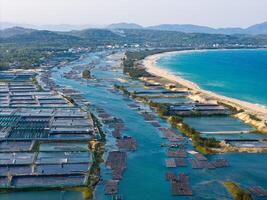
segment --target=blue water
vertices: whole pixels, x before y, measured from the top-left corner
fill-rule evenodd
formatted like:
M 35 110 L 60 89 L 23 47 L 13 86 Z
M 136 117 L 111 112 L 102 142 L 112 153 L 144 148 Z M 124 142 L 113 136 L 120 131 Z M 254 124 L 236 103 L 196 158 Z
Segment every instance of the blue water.
M 199 51 L 195 51 L 175 54 L 161 58 L 157 61 L 157 65 L 168 70 L 174 74 L 179 75 L 186 79 L 196 83 L 203 89 L 211 91 L 225 96 L 232 97 L 254 103 L 265 105 L 267 105 L 267 50 L 261 49 L 254 50 L 221 50 Z
M 209 156 L 209 160 L 220 158 L 224 158 L 228 160 L 231 167 L 214 170 L 192 170 L 187 159 L 188 167 L 169 170 L 165 166 L 164 161 L 166 157 L 165 149 L 160 147 L 160 144 L 166 141 L 160 137 L 159 130 L 148 123 L 135 111 L 130 109 L 127 105 L 131 100 L 118 94 L 110 93 L 107 89 L 112 87 L 117 78 L 121 78 L 128 79 L 121 71 L 116 72 L 111 70 L 104 71 L 99 69 L 97 65 L 92 71 L 93 77 L 102 78 L 101 82 L 104 87 L 95 86 L 92 83 L 87 85 L 85 82 L 66 79 L 60 75 L 78 64 L 75 63 L 53 72 L 53 77 L 58 84 L 74 88 L 82 93 L 84 97 L 88 100 L 95 106 L 104 108 L 107 112 L 113 116 L 121 118 L 127 128 L 122 134 L 128 135 L 134 137 L 137 143 L 137 151 L 128 153 L 127 158 L 127 168 L 124 173 L 119 185 L 119 191 L 123 198 L 129 200 L 165 200 L 188 199 L 206 200 L 209 199 L 230 199 L 230 196 L 221 184 L 221 181 L 230 180 L 234 181 L 246 188 L 251 185 L 259 185 L 267 189 L 267 184 L 266 180 L 267 174 L 266 166 L 267 158 L 267 154 L 250 154 L 244 153 L 240 154 L 234 153 L 214 155 Z M 194 195 L 193 197 L 175 197 L 171 195 L 169 183 L 165 181 L 165 172 L 172 171 L 176 173 L 184 172 L 188 174 Z M 103 184 L 101 183 L 96 187 L 95 200 L 109 200 L 112 198 L 103 194 Z M 97 55 L 89 55 L 84 60 L 80 60 L 79 64 L 86 63 L 93 59 L 97 59 Z M 102 164 L 101 173 L 103 179 L 110 176 L 110 171 L 105 169 Z M 159 123 L 164 127 L 169 127 L 165 120 L 158 119 Z M 109 148 L 114 148 L 109 141 L 110 136 L 107 134 Z M 192 146 L 190 142 L 186 149 L 193 150 Z M 104 63 L 104 59 L 98 58 L 102 60 Z
M 53 77 L 57 84 L 67 86 L 75 89 L 81 92 L 84 97 L 92 103 L 92 110 L 95 106 L 103 108 L 111 115 L 123 119 L 126 129 L 122 134 L 131 136 L 135 138 L 137 143 L 137 151 L 127 153 L 127 166 L 119 185 L 119 191 L 125 200 L 184 200 L 212 200 L 214 199 L 227 200 L 232 198 L 221 184 L 221 181 L 230 180 L 236 182 L 245 188 L 252 185 L 259 185 L 267 189 L 267 172 L 266 168 L 267 164 L 267 154 L 230 153 L 226 154 L 211 155 L 207 157 L 211 161 L 217 158 L 223 158 L 228 160 L 230 167 L 213 170 L 202 169 L 198 170 L 193 170 L 189 164 L 190 154 L 186 161 L 189 167 L 183 167 L 175 169 L 166 169 L 164 162 L 166 157 L 165 148 L 160 147 L 160 144 L 167 141 L 160 137 L 159 130 L 148 123 L 135 111 L 126 106 L 132 100 L 119 94 L 111 93 L 108 89 L 112 88 L 112 84 L 117 83 L 117 78 L 122 78 L 127 79 L 127 76 L 123 75 L 122 71 L 105 70 L 101 70 L 97 64 L 91 74 L 99 80 L 89 82 L 89 84 L 82 80 L 81 81 L 71 80 L 64 78 L 63 73 L 69 71 L 79 64 L 84 64 L 89 63 L 93 60 L 100 60 L 105 63 L 105 58 L 100 57 L 103 54 L 88 54 L 84 59 L 68 64 L 62 68 L 54 70 Z M 183 172 L 188 173 L 190 184 L 195 195 L 191 197 L 175 197 L 171 195 L 170 184 L 165 179 L 165 172 L 172 171 L 177 174 Z M 0 199 L 20 199 L 24 200 L 33 199 L 38 195 L 48 199 L 63 200 L 83 200 L 82 194 L 75 192 L 51 192 L 47 191 L 38 193 L 16 193 L 0 195 Z M 103 182 L 96 187 L 95 196 L 95 200 L 110 200 L 111 197 L 104 195 Z M 101 165 L 101 175 L 106 181 L 110 174 L 110 170 L 105 169 L 104 164 Z M 107 150 L 115 148 L 110 140 L 111 136 L 107 133 Z M 169 127 L 166 121 L 157 118 L 162 127 Z M 190 141 L 187 146 L 187 150 L 192 150 L 193 148 Z M 96 82 L 102 83 L 102 86 L 95 85 Z M 254 198 L 261 200 L 262 198 Z

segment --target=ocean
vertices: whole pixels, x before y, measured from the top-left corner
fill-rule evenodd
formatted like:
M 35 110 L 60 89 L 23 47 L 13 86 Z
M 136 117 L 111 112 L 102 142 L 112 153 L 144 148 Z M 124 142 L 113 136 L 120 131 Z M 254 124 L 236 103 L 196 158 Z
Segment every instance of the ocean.
M 197 84 L 201 88 L 207 90 L 226 96 L 262 105 L 267 106 L 267 50 L 263 49 L 245 49 L 240 50 L 216 50 L 194 51 L 182 52 L 175 54 L 164 56 L 157 60 L 156 63 L 161 68 L 166 69 L 173 74 L 178 75 Z

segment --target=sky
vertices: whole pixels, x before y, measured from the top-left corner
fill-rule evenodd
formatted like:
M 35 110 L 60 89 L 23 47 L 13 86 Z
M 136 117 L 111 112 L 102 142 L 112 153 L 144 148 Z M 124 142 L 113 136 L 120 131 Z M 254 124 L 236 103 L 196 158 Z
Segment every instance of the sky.
M 4 22 L 23 23 L 39 25 L 42 24 L 63 24 L 80 25 L 84 24 L 97 25 L 104 25 L 121 22 L 128 22 L 137 23 L 146 26 L 160 24 L 190 24 L 205 25 L 213 27 L 246 27 L 250 25 L 267 21 L 267 0 L 0 0 L 0 21 Z

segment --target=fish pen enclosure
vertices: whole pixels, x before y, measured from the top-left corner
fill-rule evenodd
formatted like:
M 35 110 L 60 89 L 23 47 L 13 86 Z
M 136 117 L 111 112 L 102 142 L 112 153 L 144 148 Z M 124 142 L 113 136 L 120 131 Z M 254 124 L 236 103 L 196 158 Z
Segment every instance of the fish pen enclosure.
M 34 143 L 33 141 L 18 141 L 20 140 L 15 141 L 3 140 L 1 141 L 0 142 L 0 152 L 12 152 L 10 151 L 15 152 L 26 151 L 30 151 Z
M 92 153 L 89 148 L 89 139 L 94 138 L 94 124 L 88 112 L 82 110 L 67 100 L 64 95 L 57 91 L 42 91 L 32 80 L 33 74 L 18 75 L 12 74 L 3 74 L 0 78 L 0 189 L 17 190 L 21 189 L 34 190 L 40 188 L 44 189 L 53 188 L 76 187 L 88 185 L 88 179 L 93 161 Z M 1 80 L 7 81 L 1 84 Z
M 48 129 L 49 125 L 49 119 L 47 118 L 28 118 L 22 117 L 18 122 L 15 127 L 11 130 L 8 136 L 10 138 L 20 138 L 29 139 L 44 138 L 48 138 L 49 133 Z
M 33 175 L 29 176 L 13 176 L 11 181 L 10 186 L 18 188 L 38 187 L 45 187 L 45 188 L 49 187 L 76 186 L 81 186 L 86 184 L 86 176 L 84 175 Z

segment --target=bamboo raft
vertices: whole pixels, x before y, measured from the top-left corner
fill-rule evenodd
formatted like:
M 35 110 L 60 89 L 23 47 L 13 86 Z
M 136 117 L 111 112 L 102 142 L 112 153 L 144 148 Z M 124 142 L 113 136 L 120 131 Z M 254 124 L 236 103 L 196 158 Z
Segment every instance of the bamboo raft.
M 191 164 L 193 169 L 205 169 L 203 168 L 211 169 L 215 169 L 215 166 L 211 163 L 210 163 L 207 161 L 203 161 L 191 159 L 190 162 Z
M 107 195 L 114 195 L 118 193 L 118 181 L 114 180 L 109 180 L 107 182 L 106 180 L 104 191 L 106 196 Z
M 189 161 L 191 164 L 193 169 L 205 169 L 203 168 L 209 169 L 213 169 L 217 168 L 228 167 L 228 164 L 226 160 L 222 159 L 218 159 L 212 162 L 210 162 L 207 160 L 202 160 L 190 159 L 190 161 Z
M 267 190 L 266 190 L 259 186 L 251 186 L 253 187 L 249 187 L 248 190 L 252 193 L 259 197 L 267 197 Z
M 193 194 L 191 189 L 189 185 L 188 177 L 183 173 L 179 174 L 179 179 L 176 179 L 178 180 L 172 182 L 171 185 L 171 189 L 173 197 L 174 196 L 192 196 Z
M 165 159 L 165 163 L 167 168 L 175 168 L 176 166 L 176 164 L 175 159 L 171 158 L 169 159 Z
M 217 168 L 228 167 L 229 165 L 227 161 L 228 160 L 222 159 L 218 159 L 212 162 L 212 164 Z
M 123 172 L 126 167 L 126 153 L 124 152 L 118 151 L 114 151 L 109 153 L 106 163 L 106 167 L 112 170 L 113 179 L 116 180 L 120 180 Z
M 167 172 L 165 175 L 166 180 L 169 181 L 173 181 L 177 179 L 176 175 L 174 174 L 176 173 L 171 172 Z
M 179 167 L 186 167 L 187 165 L 184 159 L 182 158 L 175 158 L 176 166 Z
M 174 157 L 185 158 L 186 156 L 186 151 L 182 149 L 178 149 L 172 150 L 174 149 L 168 149 L 166 153 L 168 157 Z
M 183 140 L 184 139 L 183 136 L 177 134 L 176 132 L 169 128 L 159 128 L 160 132 L 161 130 L 162 137 L 167 139 L 171 142 L 178 142 Z
M 155 117 L 155 116 L 148 112 L 141 112 L 140 114 L 142 115 L 146 122 L 147 121 L 153 121 Z
M 193 154 L 195 158 L 199 161 L 207 161 L 207 158 L 201 154 L 199 153 L 195 153 L 197 154 Z
M 135 138 L 129 137 L 124 137 L 120 139 L 117 139 L 117 144 L 118 148 L 123 149 L 129 151 L 135 151 L 136 149 L 136 143 L 134 139 Z

